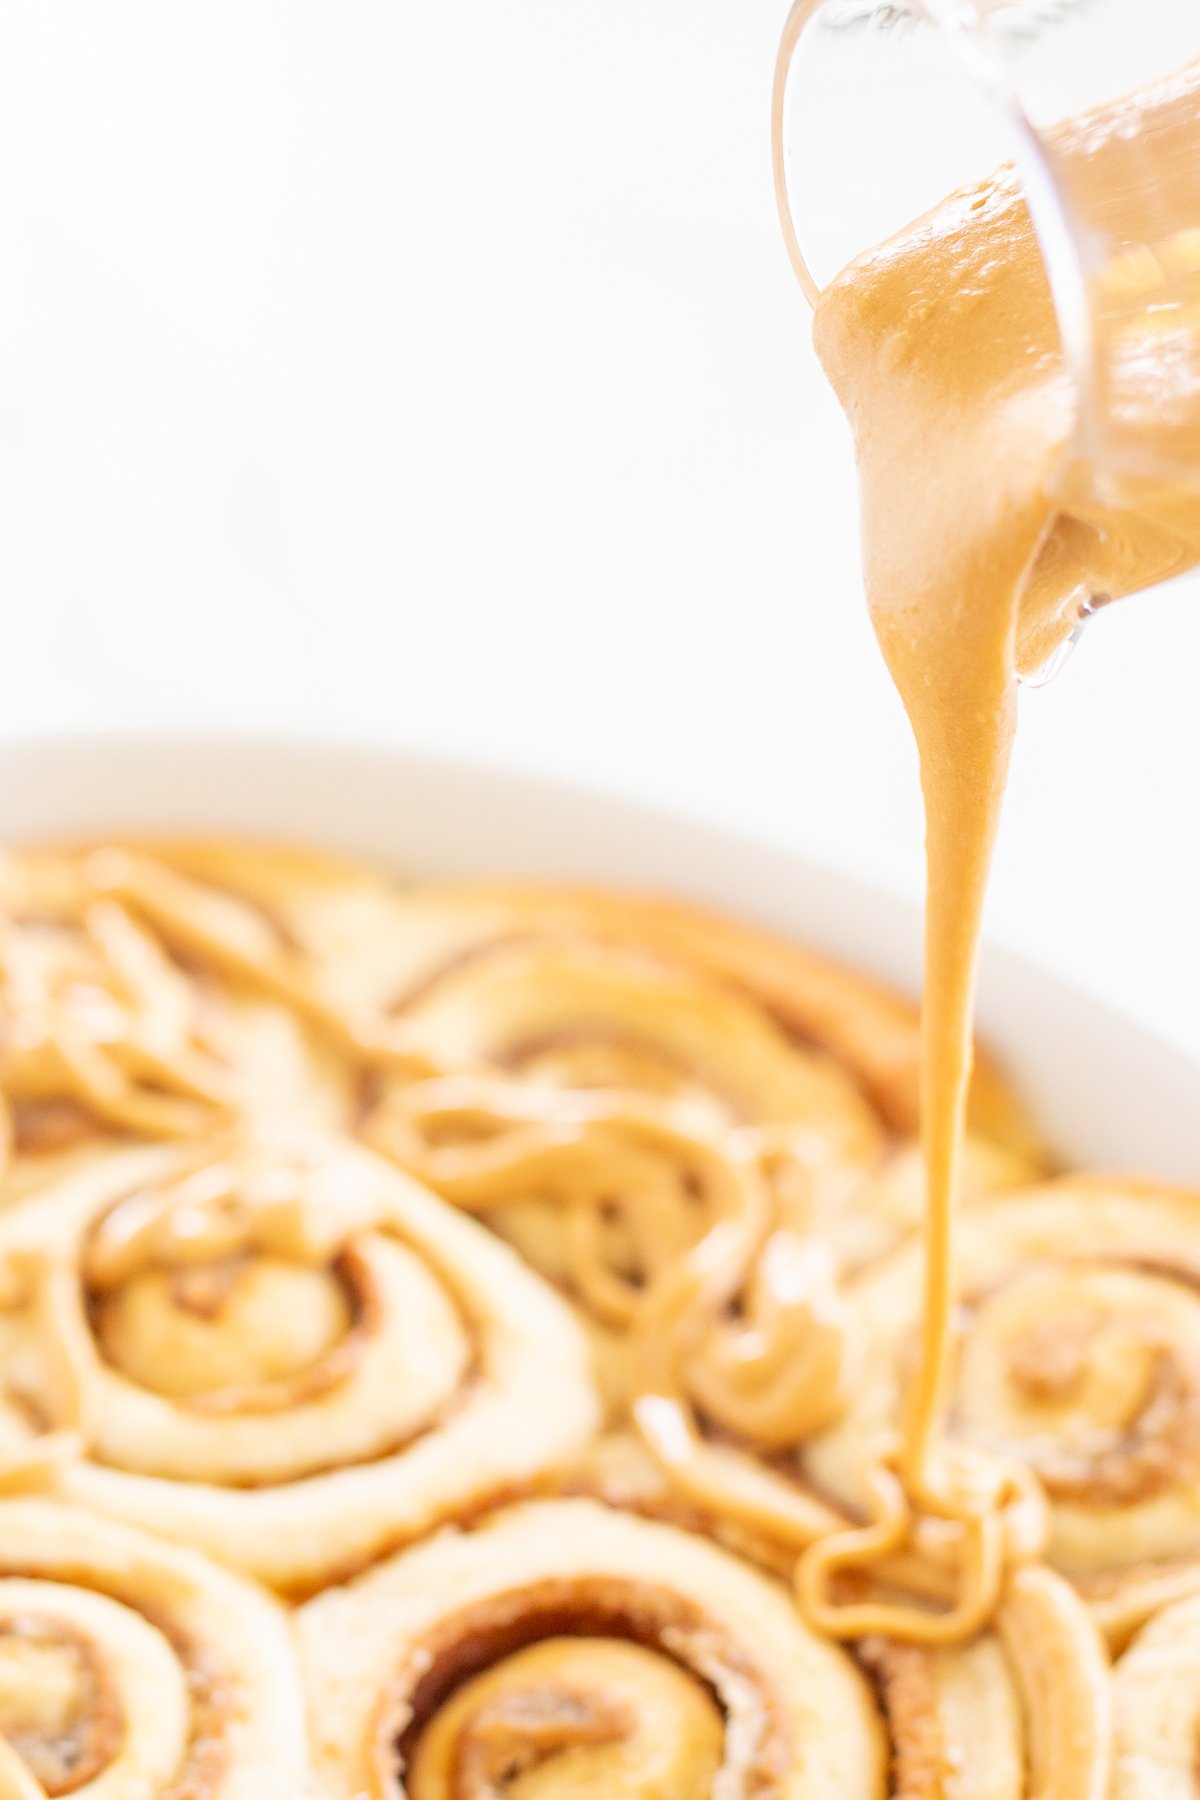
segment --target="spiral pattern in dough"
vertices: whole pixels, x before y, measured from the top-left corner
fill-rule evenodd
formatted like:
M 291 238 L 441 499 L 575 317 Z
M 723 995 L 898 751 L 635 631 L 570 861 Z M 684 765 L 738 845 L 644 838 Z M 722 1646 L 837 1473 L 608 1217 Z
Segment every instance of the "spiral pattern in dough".
M 488 963 L 521 952 L 534 960 L 541 951 L 578 949 L 657 965 L 660 970 L 687 972 L 711 988 L 739 996 L 765 1018 L 775 1022 L 789 1040 L 849 1075 L 888 1129 L 906 1136 L 915 1130 L 917 1114 L 918 1019 L 914 1006 L 867 976 L 739 920 L 674 901 L 639 894 L 539 885 L 477 883 L 416 889 L 404 899 L 389 949 L 346 981 L 403 1020 L 415 1008 L 436 1002 L 443 982 L 477 971 L 487 979 Z M 988 1139 L 1038 1157 L 1041 1147 L 1020 1105 L 984 1055 L 980 1060 L 973 1093 L 973 1128 Z
M 1089 1599 L 1115 1642 L 1165 1599 L 1200 1584 L 1200 1197 L 1182 1190 L 1096 1176 L 1076 1177 L 965 1214 L 959 1230 L 957 1339 L 948 1426 L 953 1441 L 1033 1472 L 1049 1502 L 1048 1557 Z M 920 1306 L 919 1253 L 908 1248 L 865 1273 L 849 1292 L 859 1342 L 852 1383 L 854 1401 L 841 1422 L 806 1446 L 805 1465 L 822 1490 L 853 1508 L 864 1503 L 863 1475 L 900 1418 L 902 1382 L 913 1360 Z
M 0 1467 L 37 1461 L 46 1443 L 78 1437 L 87 1455 L 60 1455 L 52 1477 L 70 1498 L 199 1546 L 283 1589 L 310 1588 L 548 1468 L 587 1441 L 596 1416 L 585 1341 L 564 1304 L 503 1245 L 369 1152 L 309 1133 L 200 1151 L 139 1150 L 100 1159 L 0 1218 Z
M 891 1743 L 892 1795 L 910 1800 L 1106 1800 L 1111 1754 L 1109 1682 L 1103 1647 L 1082 1603 L 1065 1581 L 1045 1568 L 1020 1570 L 1008 1583 L 990 1629 L 960 1645 L 935 1648 L 871 1637 L 859 1645 L 859 1656 L 873 1674 Z
M 689 1110 L 706 1133 L 743 1125 L 769 1126 L 778 1164 L 825 1177 L 843 1195 L 859 1192 L 885 1152 L 884 1128 L 849 1072 L 829 1057 L 796 1045 L 751 999 L 708 978 L 618 946 L 548 938 L 489 945 L 429 981 L 397 1018 L 410 1047 L 450 1079 L 383 1084 L 366 1128 L 370 1141 L 457 1203 L 480 1212 L 547 1273 L 575 1289 L 590 1312 L 606 1324 L 627 1324 L 635 1290 L 703 1233 L 706 1210 L 687 1163 L 664 1138 L 616 1127 L 589 1160 L 599 1182 L 590 1206 L 580 1203 L 580 1159 L 561 1153 L 575 1090 L 609 1097 L 612 1108 L 671 1118 Z M 586 1226 L 603 1202 L 602 1229 Z
M 88 1800 L 294 1800 L 310 1792 L 301 1692 L 284 1614 L 265 1593 L 197 1554 L 52 1500 L 0 1501 L 0 1791 L 7 1800 L 42 1800 L 61 1795 Z
M 472 1532 L 445 1534 L 303 1607 L 298 1625 L 318 1770 L 333 1799 L 482 1800 L 501 1786 L 517 1800 L 573 1791 L 647 1800 L 662 1792 L 688 1800 L 709 1796 L 878 1796 L 883 1790 L 883 1746 L 867 1684 L 844 1654 L 813 1637 L 799 1622 L 783 1590 L 712 1546 L 672 1528 L 612 1513 L 585 1501 L 533 1503 L 499 1515 Z

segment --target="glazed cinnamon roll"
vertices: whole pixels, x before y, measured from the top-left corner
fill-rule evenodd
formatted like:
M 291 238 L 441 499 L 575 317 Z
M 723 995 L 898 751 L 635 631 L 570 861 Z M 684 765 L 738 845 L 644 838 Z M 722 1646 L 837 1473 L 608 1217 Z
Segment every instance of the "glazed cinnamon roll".
M 584 1340 L 564 1304 L 499 1241 L 368 1152 L 309 1132 L 198 1150 L 133 1150 L 99 1159 L 0 1217 L 0 1474 L 52 1480 L 67 1497 L 199 1546 L 283 1589 L 309 1589 L 574 1454 L 594 1429 L 595 1405 Z
M 1164 1600 L 1200 1587 L 1200 1199 L 1195 1194 L 1142 1182 L 1078 1176 L 1018 1196 L 986 1203 L 964 1216 L 959 1233 L 957 1343 L 947 1425 L 953 1441 L 1036 1476 L 1049 1504 L 1048 1558 L 1079 1587 L 1116 1644 Z M 803 1464 L 824 1494 L 852 1509 L 865 1505 L 865 1479 L 899 1418 L 902 1388 L 921 1325 L 919 1252 L 907 1248 L 866 1273 L 850 1288 L 853 1399 L 842 1421 L 807 1444 Z
M 264 1592 L 196 1554 L 110 1521 L 47 1500 L 0 1501 L 0 1791 L 7 1800 L 43 1800 L 57 1795 L 103 1800 L 297 1800 L 310 1792 L 300 1685 L 284 1615 Z
M 915 1124 L 916 1010 L 868 980 L 766 933 L 677 904 L 570 889 L 483 887 L 415 890 L 403 900 L 390 941 L 391 960 L 375 969 L 378 1008 L 394 1019 L 396 1031 L 445 1072 L 496 1075 L 539 1087 L 602 1090 L 699 1101 L 737 1123 L 771 1122 L 808 1162 L 834 1160 L 850 1177 L 875 1172 L 894 1138 L 911 1134 Z M 1027 1175 L 1041 1153 L 1015 1100 L 983 1059 L 977 1111 L 983 1138 L 1007 1151 Z M 418 1097 L 399 1108 L 399 1136 L 411 1124 Z
M 586 1501 L 534 1503 L 499 1515 L 471 1532 L 445 1534 L 304 1606 L 297 1621 L 318 1772 L 331 1797 L 406 1795 L 412 1800 L 469 1800 L 505 1789 L 522 1800 L 575 1787 L 615 1796 L 669 1793 L 681 1800 L 773 1794 L 872 1795 L 882 1793 L 883 1746 L 867 1684 L 848 1658 L 805 1631 L 783 1591 L 713 1547 L 672 1528 L 611 1513 Z
M 614 1514 L 583 1500 L 516 1507 L 465 1533 L 444 1534 L 303 1607 L 298 1628 L 318 1773 L 334 1800 L 406 1795 L 412 1800 L 480 1800 L 501 1791 L 523 1800 L 573 1791 L 704 1800 L 708 1795 L 879 1800 L 886 1794 L 988 1796 L 990 1800 L 1100 1800 L 1108 1765 L 1107 1678 L 1095 1629 L 1067 1585 L 1042 1570 L 1022 1576 L 1005 1600 L 995 1631 L 964 1649 L 934 1653 L 868 1644 L 852 1654 L 819 1640 L 801 1623 L 784 1589 L 704 1541 L 668 1526 Z
M 884 1127 L 851 1072 L 828 1055 L 796 1043 L 751 999 L 702 972 L 668 963 L 639 949 L 582 938 L 560 939 L 547 921 L 539 935 L 480 946 L 409 995 L 395 1024 L 442 1079 L 385 1083 L 365 1126 L 371 1141 L 462 1205 L 477 1209 L 543 1267 L 593 1291 L 566 1219 L 577 1168 L 562 1173 L 541 1151 L 571 1125 L 572 1090 L 608 1095 L 616 1109 L 657 1116 L 669 1127 L 681 1109 L 716 1128 L 732 1125 L 770 1126 L 777 1156 L 838 1179 L 848 1188 L 875 1168 L 888 1148 Z M 702 1230 L 704 1208 L 689 1191 L 692 1175 L 671 1146 L 617 1117 L 607 1150 L 608 1238 L 624 1239 L 604 1260 L 616 1287 L 642 1283 Z
M 181 880 L 146 857 L 102 850 L 8 854 L 0 859 L 0 1092 L 5 1167 L 0 1172 L 0 1197 L 9 1198 L 40 1184 L 99 1144 L 128 1137 L 194 1139 L 228 1128 L 238 1115 L 298 1111 L 314 1122 L 340 1123 L 350 1115 L 352 1074 L 324 1040 L 290 1010 L 264 1001 L 260 986 L 197 961 L 179 932 L 165 938 L 138 899 L 139 885 Z
M 418 892 L 406 904 L 391 980 L 400 987 L 389 1008 L 412 1056 L 442 1073 L 381 1082 L 363 1128 L 369 1141 L 455 1204 L 479 1215 L 576 1300 L 590 1322 L 612 1411 L 621 1414 L 638 1385 L 629 1335 L 655 1290 L 721 1221 L 726 1259 L 741 1276 L 695 1327 L 682 1386 L 713 1424 L 770 1451 L 794 1442 L 837 1408 L 841 1362 L 834 1290 L 837 1270 L 875 1257 L 916 1226 L 921 1202 L 912 1151 L 893 1140 L 889 1126 L 904 1110 L 861 1047 L 870 1039 L 863 1017 L 898 1028 L 899 1002 L 790 949 L 687 910 L 553 890 Z M 982 1142 L 971 1164 L 971 1187 L 993 1186 L 1029 1176 L 1030 1162 L 1022 1149 Z M 754 1329 L 722 1330 L 719 1308 L 735 1304 Z M 824 1032 L 822 1043 L 797 1041 L 804 995 L 806 1027 Z M 766 988 L 772 953 L 780 966 L 775 997 Z
M 499 1226 L 533 1262 L 580 1302 L 589 1318 L 611 1419 L 631 1415 L 679 1497 L 736 1538 L 794 1554 L 841 1520 L 805 1491 L 776 1460 L 838 1414 L 846 1394 L 846 1332 L 838 1280 L 851 1231 L 900 1230 L 901 1188 L 886 1195 L 891 1212 L 832 1208 L 831 1157 L 806 1129 L 735 1122 L 704 1101 L 615 1090 L 564 1091 L 484 1077 L 461 1076 L 411 1084 L 392 1097 L 389 1144 L 394 1154 L 448 1198 Z
M 312 1026 L 331 1047 L 355 1057 L 388 1050 L 375 1026 L 380 964 L 386 965 L 401 925 L 398 913 L 400 894 L 395 884 L 372 870 L 331 857 L 284 847 L 202 840 L 108 847 L 99 857 L 97 880 L 177 952 L 201 967 L 293 1011 Z
M 380 1002 L 401 1018 L 431 1008 L 442 1029 L 453 1029 L 444 1009 L 451 1010 L 477 1044 L 481 1028 L 496 1044 L 510 1026 L 522 1027 L 504 1047 L 530 1070 L 550 1048 L 546 1034 L 556 1034 L 557 1068 L 573 1060 L 577 1085 L 593 1085 L 596 1072 L 618 1068 L 620 1085 L 630 1085 L 622 1048 L 638 1064 L 635 1019 L 594 1017 L 574 1015 L 589 1030 L 577 1036 L 572 1058 L 562 1034 L 573 1009 L 566 1003 L 541 1014 L 517 972 L 544 952 L 577 950 L 585 955 L 584 969 L 610 966 L 616 979 L 631 956 L 661 978 L 670 970 L 739 997 L 795 1044 L 845 1072 L 889 1130 L 907 1136 L 916 1125 L 917 1015 L 915 1007 L 868 977 L 750 925 L 674 901 L 598 890 L 479 883 L 454 887 L 420 887 L 406 897 L 388 966 L 381 958 L 370 976 Z M 982 1136 L 1036 1157 L 1041 1147 L 1020 1105 L 984 1055 L 975 1081 L 974 1126 Z M 640 1065 L 661 1083 L 664 1065 L 673 1090 L 681 1075 L 668 1043 L 650 1041 Z M 690 1067 L 703 1075 L 703 1043 Z M 473 994 L 472 973 L 481 979 Z

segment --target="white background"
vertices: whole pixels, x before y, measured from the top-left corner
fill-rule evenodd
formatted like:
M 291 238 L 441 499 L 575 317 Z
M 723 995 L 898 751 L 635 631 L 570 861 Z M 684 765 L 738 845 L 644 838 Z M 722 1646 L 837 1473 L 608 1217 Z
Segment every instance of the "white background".
M 0 703 L 4 728 L 101 718 L 313 724 L 551 769 L 734 820 L 913 893 L 919 882 L 920 824 L 912 752 L 862 612 L 849 440 L 808 345 L 806 311 L 780 248 L 768 170 L 768 85 L 784 0 L 58 0 L 51 6 L 8 0 L 0 62 Z M 990 925 L 1200 1049 L 1199 592 L 1186 583 L 1102 619 L 1056 685 L 1025 697 L 1021 740 Z

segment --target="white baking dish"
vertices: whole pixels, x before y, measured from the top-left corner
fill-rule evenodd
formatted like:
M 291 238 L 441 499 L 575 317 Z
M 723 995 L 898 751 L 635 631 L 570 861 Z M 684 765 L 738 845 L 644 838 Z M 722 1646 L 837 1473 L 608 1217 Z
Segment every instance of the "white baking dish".
M 919 921 L 914 910 L 854 880 L 748 838 L 692 820 L 539 778 L 410 753 L 318 739 L 156 732 L 31 736 L 0 742 L 0 841 L 155 831 L 248 834 L 304 842 L 357 855 L 415 876 L 536 875 L 669 889 L 774 926 L 915 992 L 919 984 Z M 982 1028 L 1034 1105 L 1049 1137 L 1064 1157 L 1096 1166 L 1124 1167 L 1200 1183 L 1200 1064 L 1088 993 L 1023 958 L 992 948 L 987 955 L 981 998 Z

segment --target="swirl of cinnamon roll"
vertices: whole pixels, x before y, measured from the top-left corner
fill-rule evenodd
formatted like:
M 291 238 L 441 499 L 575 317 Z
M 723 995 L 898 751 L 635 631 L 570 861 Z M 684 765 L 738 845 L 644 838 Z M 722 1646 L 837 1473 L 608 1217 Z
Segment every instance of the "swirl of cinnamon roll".
M 228 983 L 188 958 L 186 944 L 168 942 L 132 900 L 138 886 L 129 871 L 140 867 L 153 886 L 155 864 L 104 851 L 9 854 L 0 859 L 0 1096 L 6 1129 L 4 1195 L 8 1199 L 54 1175 L 76 1149 L 86 1152 L 107 1137 L 196 1138 L 227 1128 L 237 1114 L 299 1109 L 309 1118 L 338 1124 L 349 1114 L 351 1077 L 314 1033 L 243 982 Z
M 1068 1586 L 1046 1571 L 1028 1571 L 1006 1596 L 994 1630 L 963 1649 L 933 1652 L 872 1642 L 845 1652 L 808 1632 L 780 1586 L 717 1548 L 673 1527 L 613 1513 L 586 1501 L 534 1502 L 494 1516 L 470 1532 L 442 1534 L 303 1607 L 297 1626 L 318 1772 L 337 1800 L 480 1800 L 501 1792 L 525 1800 L 571 1792 L 703 1800 L 708 1797 L 879 1800 L 888 1792 L 929 1800 L 952 1792 L 964 1800 L 1102 1800 L 1108 1757 L 1107 1675 L 1096 1631 Z
M 695 1101 L 509 1086 L 463 1079 L 413 1086 L 410 1095 L 437 1086 L 442 1115 L 460 1138 L 468 1099 L 472 1131 L 463 1142 L 432 1145 L 426 1158 L 411 1163 L 450 1197 L 486 1212 L 510 1195 L 555 1195 L 571 1260 L 566 1268 L 549 1266 L 610 1333 L 597 1360 L 612 1413 L 628 1409 L 678 1500 L 768 1565 L 838 1525 L 840 1517 L 763 1459 L 796 1444 L 837 1412 L 843 1400 L 845 1339 L 833 1254 L 800 1220 L 801 1194 L 791 1193 L 791 1217 L 767 1170 L 777 1159 L 753 1127 L 730 1128 Z M 521 1246 L 538 1263 L 539 1240 Z
M 1077 1584 L 1116 1643 L 1164 1599 L 1200 1586 L 1200 1196 L 1152 1184 L 1090 1176 L 1072 1178 L 1011 1198 L 985 1203 L 963 1217 L 956 1251 L 959 1292 L 953 1381 L 946 1415 L 951 1454 L 979 1455 L 1036 1477 L 1049 1507 L 1047 1553 L 1051 1562 Z M 920 1327 L 920 1264 L 916 1249 L 904 1249 L 867 1271 L 848 1291 L 857 1347 L 852 1353 L 852 1402 L 841 1420 L 804 1447 L 804 1464 L 820 1490 L 850 1508 L 868 1510 L 869 1480 L 882 1444 L 895 1429 Z
M 852 1159 L 872 1159 L 882 1146 L 881 1124 L 850 1073 L 830 1057 L 795 1043 L 747 997 L 721 986 L 706 975 L 671 967 L 643 953 L 609 945 L 548 941 L 500 944 L 447 972 L 404 1005 L 402 1018 L 410 1039 L 444 1070 L 498 1072 L 543 1086 L 644 1092 L 707 1103 L 722 1115 L 739 1121 L 770 1120 L 807 1127 L 834 1150 Z
M 629 1073 L 639 1065 L 650 1084 L 678 1088 L 682 1073 L 705 1081 L 705 1040 L 672 1034 L 683 1056 L 672 1055 L 672 1042 L 653 1035 L 644 1049 L 637 1037 L 637 1012 L 574 1013 L 575 1034 L 570 1006 L 542 1011 L 513 974 L 525 958 L 550 950 L 591 952 L 582 977 L 611 956 L 616 977 L 631 957 L 659 977 L 688 974 L 710 992 L 735 995 L 819 1066 L 846 1074 L 890 1132 L 912 1136 L 917 1120 L 918 1019 L 915 1007 L 871 978 L 749 924 L 687 905 L 643 895 L 549 886 L 481 883 L 414 889 L 401 899 L 396 930 L 368 973 L 360 969 L 360 991 L 373 990 L 377 1005 L 402 1020 L 431 1011 L 439 1029 L 480 1041 L 462 1013 L 478 974 L 484 1030 L 531 1074 L 545 1070 L 551 1049 L 555 1066 L 577 1085 L 645 1085 Z M 1016 1099 L 984 1054 L 975 1075 L 972 1122 L 979 1135 L 1039 1161 L 1042 1147 Z
M 75 1508 L 44 1500 L 0 1501 L 0 1791 L 7 1800 L 42 1800 L 67 1795 L 89 1800 L 296 1800 L 310 1791 L 301 1692 L 284 1615 L 264 1592 L 197 1554 Z
M 612 1090 L 564 1090 L 476 1075 L 412 1083 L 393 1094 L 381 1140 L 402 1163 L 443 1195 L 496 1225 L 586 1309 L 611 1415 L 631 1411 L 645 1439 L 681 1497 L 742 1537 L 795 1551 L 840 1522 L 837 1516 L 763 1459 L 787 1452 L 836 1414 L 843 1402 L 847 1339 L 838 1286 L 838 1256 L 828 1240 L 829 1164 L 821 1150 L 787 1127 L 734 1125 L 704 1100 Z
M 635 1093 L 571 1092 L 469 1076 L 413 1084 L 395 1095 L 388 1125 L 370 1136 L 445 1197 L 498 1226 L 536 1266 L 565 1288 L 591 1316 L 611 1398 L 618 1407 L 629 1397 L 631 1348 L 619 1336 L 639 1324 L 652 1298 L 699 1242 L 720 1223 L 733 1296 L 740 1298 L 742 1327 L 722 1319 L 720 1302 L 707 1304 L 703 1321 L 689 1316 L 688 1385 L 710 1418 L 766 1446 L 793 1443 L 836 1405 L 841 1355 L 831 1254 L 807 1230 L 805 1164 L 789 1156 L 785 1177 L 771 1180 L 785 1153 L 766 1154 L 761 1135 L 750 1129 L 731 1130 L 704 1104 Z
M 475 1800 L 502 1791 L 520 1800 L 569 1791 L 696 1800 L 709 1795 L 874 1795 L 882 1793 L 883 1747 L 867 1684 L 844 1654 L 817 1639 L 800 1623 L 783 1590 L 711 1545 L 669 1527 L 612 1513 L 587 1501 L 533 1502 L 493 1517 L 471 1532 L 444 1534 L 301 1608 L 298 1630 L 318 1771 L 332 1797 L 400 1795 L 416 1800 Z
M 873 1675 L 888 1722 L 892 1754 L 892 1795 L 927 1800 L 1107 1800 L 1111 1764 L 1111 1695 L 1104 1647 L 1081 1601 L 1065 1581 L 1041 1566 L 1018 1570 L 1007 1583 L 990 1628 L 962 1644 L 937 1648 L 870 1637 L 857 1644 L 857 1656 Z
M 905 1109 L 866 1051 L 874 1030 L 898 1032 L 902 1007 L 870 985 L 779 943 L 685 909 L 560 890 L 418 890 L 403 904 L 391 973 L 396 995 L 384 1002 L 413 1059 L 423 1056 L 440 1080 L 380 1080 L 364 1127 L 368 1140 L 454 1202 L 480 1214 L 607 1328 L 625 1328 L 643 1289 L 703 1233 L 708 1209 L 690 1157 L 615 1118 L 687 1107 L 701 1134 L 752 1127 L 760 1132 L 763 1167 L 788 1222 L 804 1236 L 828 1239 L 846 1267 L 880 1254 L 920 1222 L 920 1193 L 911 1151 L 891 1136 Z M 972 1190 L 1030 1178 L 1027 1148 L 981 1142 L 968 1168 Z M 604 1096 L 615 1120 L 602 1145 L 593 1131 L 587 1161 L 565 1141 L 578 1131 L 582 1092 L 598 1114 Z
M 6 1457 L 14 1480 L 30 1465 L 70 1498 L 201 1547 L 283 1589 L 310 1588 L 573 1454 L 594 1428 L 595 1406 L 584 1339 L 563 1302 L 501 1243 L 366 1150 L 311 1133 L 185 1152 L 159 1149 L 110 1154 L 0 1218 L 0 1473 Z M 48 1443 L 60 1449 L 47 1475 Z

